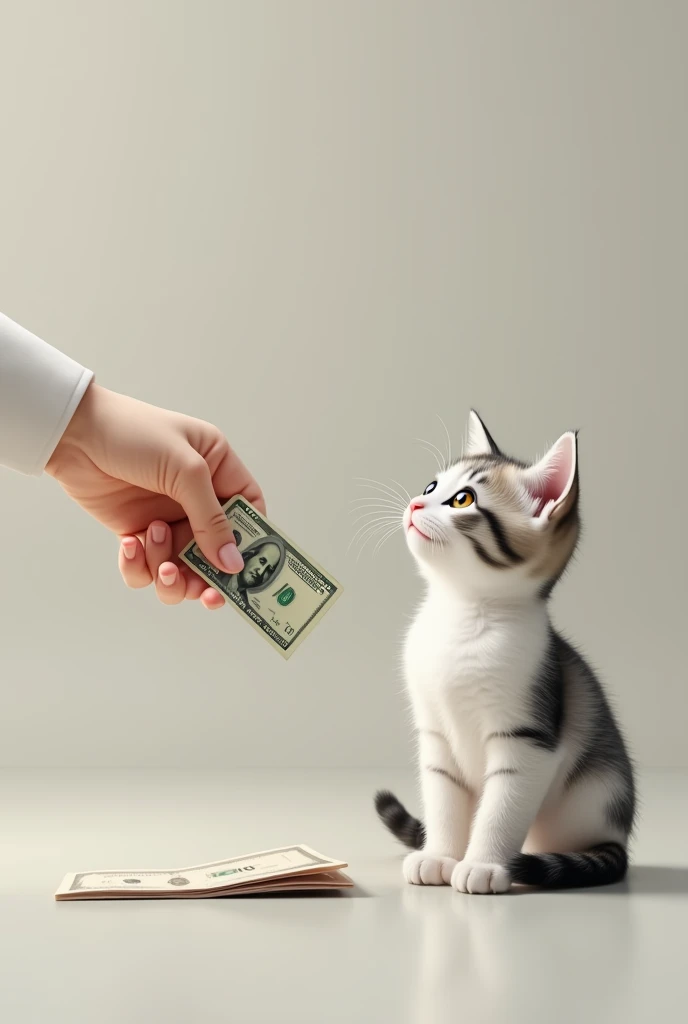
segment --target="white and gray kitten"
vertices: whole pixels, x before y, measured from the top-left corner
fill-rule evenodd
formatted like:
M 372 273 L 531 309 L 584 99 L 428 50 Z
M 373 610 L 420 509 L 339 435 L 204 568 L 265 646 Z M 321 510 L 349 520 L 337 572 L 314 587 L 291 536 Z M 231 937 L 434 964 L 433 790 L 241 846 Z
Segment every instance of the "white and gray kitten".
M 415 884 L 449 884 L 463 893 L 503 893 L 513 882 L 552 888 L 600 885 L 620 881 L 627 871 L 627 845 L 635 814 L 635 790 L 632 765 L 617 724 L 598 680 L 580 655 L 552 626 L 546 602 L 572 555 L 579 535 L 577 435 L 565 432 L 542 460 L 531 466 L 502 455 L 478 414 L 471 412 L 467 449 L 457 463 L 443 471 L 406 510 L 403 521 L 408 546 L 427 584 L 427 592 L 406 639 L 404 662 L 407 687 L 417 730 L 424 824 L 412 817 L 392 794 L 380 791 L 375 799 L 379 815 L 394 835 L 416 850 L 404 859 L 405 880 Z

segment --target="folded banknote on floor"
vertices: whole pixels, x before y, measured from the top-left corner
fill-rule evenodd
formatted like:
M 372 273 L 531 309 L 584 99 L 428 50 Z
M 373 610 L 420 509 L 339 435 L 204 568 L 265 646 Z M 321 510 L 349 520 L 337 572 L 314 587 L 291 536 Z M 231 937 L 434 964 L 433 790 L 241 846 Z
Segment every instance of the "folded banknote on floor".
M 288 658 L 338 598 L 342 590 L 341 584 L 302 551 L 246 500 L 238 495 L 225 503 L 223 509 L 232 528 L 237 545 L 244 558 L 244 569 L 235 576 L 219 570 L 207 560 L 193 539 L 178 556 L 182 561 L 223 595 L 228 602 L 253 625 L 284 658 Z
M 286 847 L 202 865 L 170 870 L 92 871 L 67 874 L 55 895 L 56 900 L 199 898 L 298 891 L 313 891 L 351 888 L 354 882 L 341 871 L 349 865 L 320 854 L 304 845 Z

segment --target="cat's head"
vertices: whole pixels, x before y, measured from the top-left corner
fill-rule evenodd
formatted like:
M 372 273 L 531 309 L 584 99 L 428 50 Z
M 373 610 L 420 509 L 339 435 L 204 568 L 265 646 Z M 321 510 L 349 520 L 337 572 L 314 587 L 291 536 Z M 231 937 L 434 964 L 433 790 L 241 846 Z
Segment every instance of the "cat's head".
M 537 593 L 547 596 L 572 556 L 579 535 L 577 441 L 575 432 L 564 433 L 541 460 L 529 465 L 502 454 L 477 412 L 471 411 L 466 449 L 458 460 L 436 476 L 406 510 L 403 521 L 407 544 L 427 579 L 444 583 L 481 598 Z

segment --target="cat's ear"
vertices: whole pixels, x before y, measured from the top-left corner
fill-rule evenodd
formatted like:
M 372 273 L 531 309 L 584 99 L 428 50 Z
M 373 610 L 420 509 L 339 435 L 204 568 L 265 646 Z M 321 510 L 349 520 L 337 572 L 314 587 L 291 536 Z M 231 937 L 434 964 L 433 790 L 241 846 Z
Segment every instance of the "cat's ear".
M 556 441 L 543 458 L 523 472 L 523 480 L 527 490 L 533 499 L 533 518 L 543 525 L 551 520 L 562 520 L 578 500 L 578 479 L 577 434 L 573 432 L 566 432 Z
M 464 453 L 468 456 L 491 455 L 502 455 L 499 449 L 484 423 L 476 411 L 472 409 L 469 416 L 467 439 Z

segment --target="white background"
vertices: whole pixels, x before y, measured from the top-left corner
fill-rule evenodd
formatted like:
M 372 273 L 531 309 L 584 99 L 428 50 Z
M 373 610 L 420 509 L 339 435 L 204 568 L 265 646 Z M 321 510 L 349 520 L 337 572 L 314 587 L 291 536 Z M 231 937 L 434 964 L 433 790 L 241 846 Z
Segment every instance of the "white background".
M 0 475 L 3 545 L 0 599 L 0 763 L 7 765 L 372 766 L 407 763 L 410 746 L 397 665 L 400 638 L 417 599 L 418 583 L 400 537 L 374 560 L 347 555 L 356 476 L 396 477 L 415 493 L 432 477 L 433 462 L 412 440 L 419 435 L 442 445 L 441 413 L 459 446 L 470 404 L 480 408 L 498 442 L 515 455 L 535 456 L 565 428 L 579 427 L 585 537 L 576 565 L 557 596 L 554 617 L 584 648 L 614 694 L 634 751 L 645 765 L 686 765 L 685 609 L 685 380 L 688 152 L 685 110 L 687 6 L 666 2 L 278 2 L 141 1 L 0 4 L 0 309 L 90 367 L 104 386 L 215 421 L 264 484 L 270 516 L 345 584 L 345 596 L 287 664 L 229 609 L 210 615 L 197 607 L 161 608 L 151 594 L 126 592 L 116 572 L 117 541 L 70 503 L 53 482 Z

